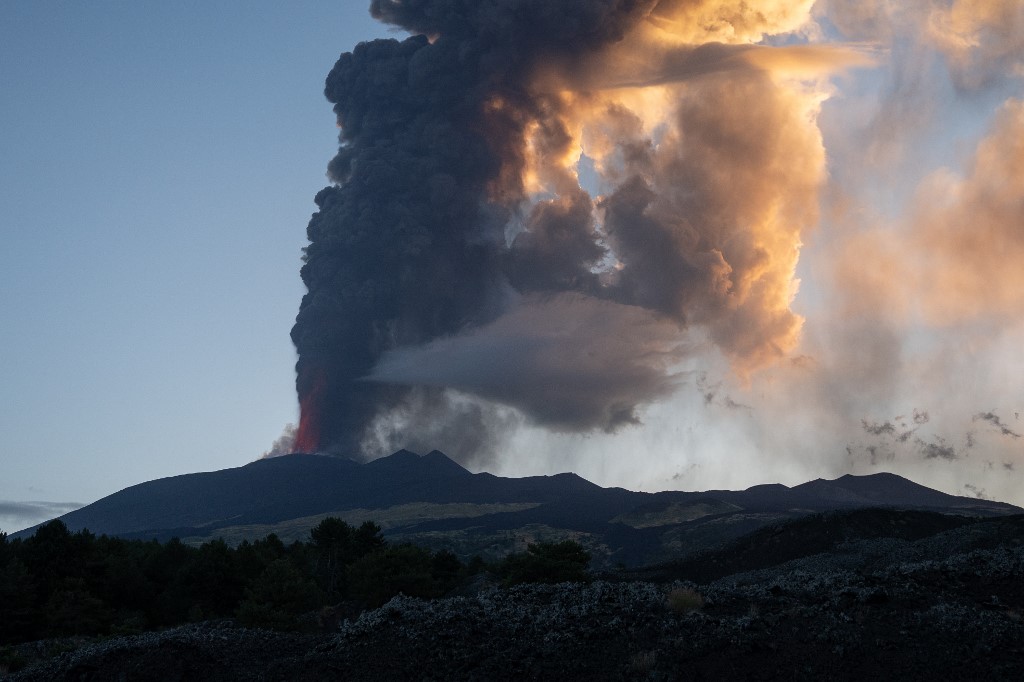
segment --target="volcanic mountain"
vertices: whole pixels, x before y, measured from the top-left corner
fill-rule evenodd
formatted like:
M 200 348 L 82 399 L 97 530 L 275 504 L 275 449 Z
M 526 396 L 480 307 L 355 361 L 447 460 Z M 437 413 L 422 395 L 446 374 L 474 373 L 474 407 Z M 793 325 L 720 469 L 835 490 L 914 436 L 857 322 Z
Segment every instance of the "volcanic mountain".
M 814 480 L 791 488 L 780 484 L 758 485 L 742 491 L 725 491 L 640 493 L 618 488 L 602 488 L 574 474 L 512 478 L 470 472 L 437 450 L 423 456 L 402 449 L 390 456 L 364 463 L 338 457 L 299 454 L 261 460 L 236 468 L 164 478 L 132 486 L 61 517 L 71 530 L 87 529 L 94 533 L 133 538 L 167 540 L 175 536 L 193 545 L 219 537 L 234 543 L 275 533 L 286 542 L 305 538 L 310 528 L 328 515 L 354 523 L 373 520 L 391 541 L 409 541 L 436 549 L 447 548 L 466 558 L 476 554 L 492 559 L 524 548 L 529 542 L 575 539 L 590 549 L 596 566 L 639 565 L 683 557 L 733 539 L 767 525 L 824 511 L 882 507 L 971 516 L 1000 516 L 1023 511 L 1009 504 L 941 493 L 890 473 Z M 31 528 L 14 536 L 32 534 Z

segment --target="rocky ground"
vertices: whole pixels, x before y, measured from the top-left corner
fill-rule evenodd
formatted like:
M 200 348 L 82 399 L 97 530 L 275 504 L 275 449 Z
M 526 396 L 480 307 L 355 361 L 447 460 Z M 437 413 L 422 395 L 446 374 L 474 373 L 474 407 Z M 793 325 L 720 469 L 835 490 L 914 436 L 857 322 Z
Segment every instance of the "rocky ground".
M 704 584 L 603 579 L 587 584 L 533 585 L 502 589 L 488 585 L 472 595 L 429 602 L 399 597 L 325 635 L 292 635 L 237 628 L 228 622 L 200 624 L 88 645 L 37 663 L 6 680 L 364 680 L 621 679 L 768 680 L 959 679 L 1024 680 L 1024 549 L 1018 520 L 980 529 L 974 524 L 915 539 L 896 537 L 839 539 L 830 551 L 794 559 L 776 566 L 737 573 Z

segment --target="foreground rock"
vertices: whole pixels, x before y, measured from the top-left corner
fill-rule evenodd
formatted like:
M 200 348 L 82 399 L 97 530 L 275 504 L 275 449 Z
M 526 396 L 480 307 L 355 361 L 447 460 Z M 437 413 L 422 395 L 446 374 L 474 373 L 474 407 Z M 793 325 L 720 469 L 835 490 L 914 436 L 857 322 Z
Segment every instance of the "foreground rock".
M 588 585 L 522 586 L 506 590 L 487 589 L 476 595 L 428 602 L 401 597 L 342 626 L 337 634 L 318 636 L 289 635 L 206 624 L 104 642 L 46 661 L 9 678 L 15 680 L 241 680 L 548 679 L 745 679 L 749 680 L 886 679 L 1024 679 L 1024 549 L 1017 543 L 934 558 L 935 538 L 915 543 L 884 542 L 851 549 L 851 555 L 872 557 L 869 564 L 829 556 L 809 557 L 778 567 L 731 576 L 705 585 L 598 581 Z M 704 603 L 698 607 L 687 588 L 700 593 Z M 668 594 L 677 591 L 672 607 Z

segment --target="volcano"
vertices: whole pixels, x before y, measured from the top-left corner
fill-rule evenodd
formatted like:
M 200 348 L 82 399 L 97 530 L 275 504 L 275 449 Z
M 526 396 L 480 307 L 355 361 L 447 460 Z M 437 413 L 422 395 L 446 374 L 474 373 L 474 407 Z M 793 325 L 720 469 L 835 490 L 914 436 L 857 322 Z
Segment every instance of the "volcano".
M 743 490 L 636 492 L 618 488 L 603 488 L 571 473 L 508 479 L 487 473 L 472 473 L 439 451 L 421 455 L 402 449 L 389 456 L 364 463 L 338 457 L 302 454 L 261 460 L 236 468 L 164 478 L 135 485 L 60 517 L 70 529 L 130 538 L 167 540 L 175 536 L 193 545 L 220 537 L 233 544 L 275 533 L 285 542 L 306 538 L 310 528 L 328 515 L 356 524 L 368 519 L 380 525 L 389 539 L 448 549 L 465 558 L 477 554 L 493 558 L 524 548 L 528 542 L 574 539 L 584 544 L 594 556 L 595 566 L 637 565 L 683 557 L 768 525 L 821 512 L 875 507 L 936 512 L 964 516 L 1000 516 L 1024 512 L 1011 504 L 945 494 L 889 473 L 812 481 L 792 487 L 776 484 L 759 485 Z M 24 537 L 33 531 L 29 529 L 14 535 Z

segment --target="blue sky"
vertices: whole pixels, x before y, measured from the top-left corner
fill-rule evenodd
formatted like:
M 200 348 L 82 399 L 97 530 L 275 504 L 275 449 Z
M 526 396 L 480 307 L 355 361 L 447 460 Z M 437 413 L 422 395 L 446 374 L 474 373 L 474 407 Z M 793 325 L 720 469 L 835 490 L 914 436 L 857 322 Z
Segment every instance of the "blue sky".
M 293 382 L 294 351 L 288 336 L 303 289 L 298 274 L 306 224 L 338 140 L 333 114 L 322 93 L 323 81 L 338 55 L 364 39 L 388 35 L 388 29 L 370 18 L 363 2 L 114 2 L 0 2 L 0 267 L 0 457 L 0 501 L 90 501 L 132 484 L 162 476 L 241 465 L 258 457 L 296 416 Z M 11 529 L 13 522 L 0 511 L 0 528 Z

